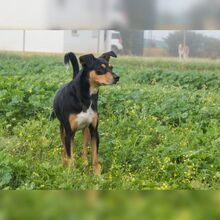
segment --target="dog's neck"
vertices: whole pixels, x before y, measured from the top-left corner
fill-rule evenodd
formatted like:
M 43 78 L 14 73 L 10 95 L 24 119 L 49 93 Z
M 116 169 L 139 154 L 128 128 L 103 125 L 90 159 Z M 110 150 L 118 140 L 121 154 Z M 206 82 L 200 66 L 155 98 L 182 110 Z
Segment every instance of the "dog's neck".
M 90 96 L 95 95 L 98 93 L 99 89 L 98 85 L 90 80 L 89 81 L 89 92 Z
M 88 87 L 88 83 L 89 85 L 89 94 L 90 96 L 95 95 L 97 94 L 99 90 L 99 86 L 95 82 L 91 80 L 89 74 L 90 70 L 88 69 L 83 69 L 83 72 L 81 78 L 82 76 L 82 81 L 84 84 L 84 86 L 85 84 L 87 89 Z
M 92 97 L 96 96 L 98 93 L 98 86 L 94 83 L 90 82 L 89 79 L 88 72 L 90 72 L 86 69 L 83 69 L 82 73 L 80 75 L 80 81 L 79 85 L 81 101 L 83 106 L 88 107 L 89 104 L 90 106 L 90 102 L 97 102 L 97 100 Z

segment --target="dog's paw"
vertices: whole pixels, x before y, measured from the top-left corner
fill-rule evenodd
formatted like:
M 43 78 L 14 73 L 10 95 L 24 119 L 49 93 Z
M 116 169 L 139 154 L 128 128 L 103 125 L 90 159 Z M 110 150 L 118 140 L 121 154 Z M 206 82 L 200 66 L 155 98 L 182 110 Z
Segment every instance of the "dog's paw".
M 84 167 L 88 166 L 89 164 L 88 160 L 86 159 L 82 159 L 82 163 Z
M 64 168 L 73 168 L 74 166 L 74 159 L 73 158 L 69 159 L 65 158 L 67 159 L 63 160 L 63 164 Z
M 99 164 L 95 166 L 93 166 L 93 171 L 96 176 L 101 176 L 101 165 Z

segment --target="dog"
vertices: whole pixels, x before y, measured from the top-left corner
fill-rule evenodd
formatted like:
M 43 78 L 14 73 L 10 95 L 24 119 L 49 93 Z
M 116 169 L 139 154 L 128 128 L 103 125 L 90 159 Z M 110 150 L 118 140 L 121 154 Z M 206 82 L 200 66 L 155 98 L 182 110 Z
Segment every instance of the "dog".
M 179 44 L 178 49 L 179 58 L 181 61 L 183 57 L 183 59 L 188 59 L 189 55 L 189 46 L 185 45 L 185 46 L 181 44 Z
M 61 87 L 57 92 L 54 99 L 53 108 L 55 116 L 57 117 L 60 123 L 60 131 L 62 143 L 62 154 L 63 166 L 68 167 L 74 163 L 73 152 L 73 145 L 72 140 L 77 130 L 82 130 L 83 134 L 83 147 L 82 158 L 85 163 L 87 163 L 87 146 L 90 140 L 91 141 L 92 153 L 92 162 L 94 174 L 98 176 L 101 174 L 101 169 L 98 160 L 99 139 L 98 126 L 98 102 L 99 88 L 100 86 L 116 84 L 119 80 L 119 76 L 113 72 L 113 67 L 109 62 L 111 57 L 117 57 L 117 55 L 112 51 L 100 55 L 97 59 L 93 54 L 88 54 L 78 58 L 83 68 L 79 71 L 79 65 L 76 56 L 72 52 L 68 53 L 64 56 L 64 63 L 67 64 L 71 62 L 73 69 L 73 80 Z

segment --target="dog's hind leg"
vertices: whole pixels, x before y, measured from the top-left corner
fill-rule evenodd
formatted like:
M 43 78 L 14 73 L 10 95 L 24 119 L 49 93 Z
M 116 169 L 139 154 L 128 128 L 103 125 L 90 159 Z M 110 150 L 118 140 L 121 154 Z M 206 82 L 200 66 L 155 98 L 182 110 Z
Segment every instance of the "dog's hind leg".
M 85 165 L 89 164 L 88 163 L 87 158 L 87 148 L 89 143 L 91 139 L 90 132 L 88 127 L 84 128 L 82 132 L 83 132 L 83 148 L 82 155 L 82 159 Z
M 73 138 L 75 134 L 76 133 L 70 130 L 66 131 L 64 132 L 66 132 L 65 139 L 65 147 L 67 159 L 67 163 L 66 166 L 69 167 L 72 165 L 73 165 L 74 161 L 73 154 L 73 149 L 72 138 Z
M 60 128 L 62 144 L 62 158 L 64 167 L 68 167 L 73 164 L 73 150 L 72 137 L 74 136 L 75 132 L 72 131 L 72 130 L 65 127 L 61 125 Z
M 66 167 L 67 165 L 67 156 L 65 144 L 65 138 L 66 134 L 65 136 L 65 130 L 63 126 L 61 124 L 60 127 L 60 132 L 62 144 L 62 156 L 63 166 Z

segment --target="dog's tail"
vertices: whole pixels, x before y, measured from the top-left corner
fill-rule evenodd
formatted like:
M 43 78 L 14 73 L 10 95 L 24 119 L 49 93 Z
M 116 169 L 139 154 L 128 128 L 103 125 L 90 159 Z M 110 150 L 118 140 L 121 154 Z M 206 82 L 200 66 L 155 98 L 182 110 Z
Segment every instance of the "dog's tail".
M 64 59 L 64 64 L 66 65 L 70 63 L 68 62 L 71 62 L 73 70 L 73 78 L 75 78 L 79 71 L 79 66 L 78 61 L 74 53 L 70 52 L 70 53 L 65 54 Z

